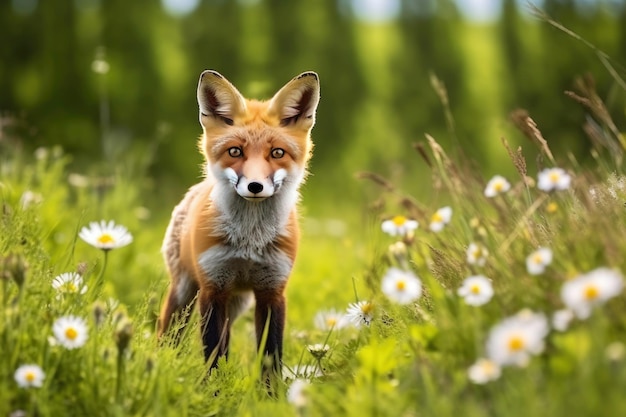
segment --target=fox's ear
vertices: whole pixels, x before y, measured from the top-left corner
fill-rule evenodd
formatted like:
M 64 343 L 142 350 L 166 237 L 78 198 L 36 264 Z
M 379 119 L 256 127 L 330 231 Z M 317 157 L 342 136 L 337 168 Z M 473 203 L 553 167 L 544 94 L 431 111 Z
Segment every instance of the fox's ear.
M 235 87 L 218 72 L 210 70 L 205 70 L 200 76 L 197 92 L 197 97 L 200 113 L 200 122 L 205 128 L 219 124 L 233 125 L 237 116 L 244 114 L 246 110 L 246 104 L 244 98 Z
M 294 78 L 278 91 L 270 101 L 269 105 L 268 114 L 278 116 L 282 126 L 291 126 L 309 130 L 315 124 L 315 113 L 320 97 L 319 76 L 314 72 L 305 72 Z

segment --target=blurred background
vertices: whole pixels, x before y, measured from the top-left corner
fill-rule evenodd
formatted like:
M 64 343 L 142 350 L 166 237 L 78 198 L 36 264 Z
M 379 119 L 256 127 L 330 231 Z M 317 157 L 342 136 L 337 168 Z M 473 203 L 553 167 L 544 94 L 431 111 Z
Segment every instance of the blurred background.
M 292 77 L 308 69 L 320 73 L 322 98 L 313 135 L 316 146 L 309 180 L 304 190 L 306 205 L 313 211 L 337 211 L 344 201 L 362 198 L 363 184 L 354 178 L 357 171 L 374 171 L 402 184 L 417 196 L 426 196 L 430 187 L 427 166 L 411 146 L 429 133 L 450 152 L 460 151 L 477 162 L 486 175 L 515 173 L 501 142 L 503 136 L 514 146 L 532 147 L 511 122 L 510 113 L 524 107 L 538 125 L 558 159 L 565 159 L 568 151 L 584 162 L 590 145 L 581 125 L 589 118 L 584 108 L 563 93 L 575 89 L 575 80 L 587 73 L 592 74 L 598 92 L 619 126 L 626 119 L 624 94 L 592 48 L 539 19 L 528 1 L 507 0 L 59 0 L 0 0 L 0 148 L 20 146 L 30 150 L 59 143 L 72 158 L 72 170 L 106 175 L 112 166 L 126 163 L 143 178 L 153 207 L 169 208 L 198 177 L 202 160 L 195 146 L 201 130 L 197 118 L 196 85 L 202 69 L 215 69 L 233 82 L 246 97 L 268 98 Z M 606 53 L 622 78 L 626 59 L 626 2 L 622 0 L 544 0 L 531 3 Z

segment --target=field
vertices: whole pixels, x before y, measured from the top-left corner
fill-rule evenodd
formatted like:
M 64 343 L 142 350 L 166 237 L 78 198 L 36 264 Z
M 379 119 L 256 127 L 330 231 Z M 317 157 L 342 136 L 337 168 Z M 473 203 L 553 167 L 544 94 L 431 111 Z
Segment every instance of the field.
M 431 188 L 433 199 L 423 202 L 376 173 L 360 173 L 358 185 L 376 198 L 349 206 L 338 203 L 336 217 L 318 209 L 320 195 L 308 207 L 305 189 L 302 249 L 288 288 L 288 314 L 283 379 L 271 397 L 259 379 L 260 362 L 255 353 L 252 316 L 246 313 L 234 326 L 230 357 L 209 375 L 202 358 L 196 314 L 180 345 L 157 346 L 154 323 L 168 283 L 159 251 L 170 208 L 157 205 L 155 196 L 147 197 L 144 186 L 148 179 L 135 160 L 119 161 L 100 176 L 68 172 L 69 157 L 58 147 L 39 149 L 33 156 L 16 149 L 3 153 L 0 170 L 1 220 L 0 367 L 0 414 L 15 416 L 128 416 L 292 415 L 313 416 L 527 416 L 620 416 L 626 413 L 623 389 L 626 384 L 626 302 L 623 292 L 626 182 L 622 169 L 622 136 L 605 131 L 603 147 L 596 143 L 585 165 L 570 155 L 554 155 L 530 119 L 523 119 L 531 141 L 524 153 L 503 143 L 516 174 L 505 179 L 483 172 L 459 152 L 452 156 L 430 135 L 416 147 L 415 162 L 429 167 L 431 175 L 418 186 Z M 129 244 L 104 251 L 78 236 L 85 226 L 103 219 L 125 226 L 133 238 Z M 65 273 L 74 273 L 74 281 L 61 282 Z M 530 164 L 523 155 L 534 155 Z

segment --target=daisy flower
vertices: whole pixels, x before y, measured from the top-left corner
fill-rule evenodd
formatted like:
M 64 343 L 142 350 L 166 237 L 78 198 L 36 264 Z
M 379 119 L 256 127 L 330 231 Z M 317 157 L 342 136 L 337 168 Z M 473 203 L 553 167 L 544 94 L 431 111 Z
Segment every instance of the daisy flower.
M 382 230 L 386 233 L 392 236 L 404 236 L 418 228 L 418 221 L 409 219 L 403 216 L 396 216 L 391 219 L 383 221 L 381 225 Z
M 419 298 L 422 294 L 421 281 L 416 275 L 409 271 L 404 271 L 393 267 L 390 268 L 382 279 L 382 292 L 390 299 L 400 304 L 407 304 L 412 302 Z
M 105 251 L 125 246 L 131 243 L 133 239 L 127 228 L 121 225 L 117 225 L 112 221 L 107 222 L 103 220 L 99 222 L 91 222 L 88 227 L 83 227 L 79 233 L 79 237 L 89 244 Z
M 574 313 L 568 309 L 562 309 L 553 313 L 552 318 L 552 327 L 558 331 L 563 332 L 567 330 L 571 321 L 574 317 Z
M 84 294 L 87 290 L 87 286 L 83 285 L 83 280 L 80 274 L 73 272 L 66 273 L 62 273 L 53 279 L 52 283 L 53 288 L 57 290 L 59 294 Z
M 296 378 L 291 384 L 288 389 L 286 394 L 288 402 L 293 405 L 297 408 L 301 408 L 307 405 L 308 399 L 306 393 L 307 388 L 310 386 L 310 382 L 304 379 L 300 378 Z
M 548 248 L 540 248 L 529 255 L 526 259 L 526 265 L 528 273 L 532 275 L 538 275 L 543 273 L 548 265 L 552 262 L 553 256 L 552 250 Z
M 320 330 L 325 331 L 329 331 L 333 329 L 340 329 L 345 327 L 349 322 L 345 314 L 341 313 L 334 309 L 328 309 L 330 310 L 321 311 L 316 314 L 314 318 L 314 323 L 316 327 Z
M 529 361 L 531 356 L 542 352 L 544 348 L 544 339 L 548 332 L 548 325 L 547 320 L 543 314 L 538 313 L 534 313 L 528 310 L 524 310 L 516 315 L 505 319 L 493 327 L 490 331 L 486 344 L 487 357 L 494 362 L 501 366 L 508 365 L 512 365 L 525 366 Z
M 476 384 L 484 384 L 490 381 L 497 380 L 501 374 L 501 370 L 500 366 L 496 363 L 490 360 L 485 358 L 481 358 L 476 361 L 473 365 L 468 368 L 468 376 L 471 381 Z
M 346 317 L 357 327 L 364 325 L 369 326 L 373 318 L 373 304 L 368 301 L 361 301 L 349 304 L 347 311 Z
M 86 343 L 88 336 L 88 329 L 85 320 L 81 318 L 73 316 L 63 316 L 56 320 L 53 325 L 53 333 L 58 343 L 68 349 L 73 349 L 81 347 Z
M 448 206 L 439 209 L 432 215 L 430 224 L 429 229 L 434 232 L 439 232 L 450 222 L 452 214 L 452 209 Z
M 329 345 L 317 343 L 318 344 L 309 345 L 307 346 L 307 350 L 318 360 L 320 360 L 327 354 L 330 349 Z
M 537 186 L 540 190 L 548 192 L 555 190 L 565 190 L 570 187 L 571 179 L 570 175 L 565 172 L 562 168 L 547 168 L 538 173 L 538 182 Z
M 34 387 L 38 388 L 42 386 L 45 378 L 45 374 L 39 365 L 32 364 L 26 364 L 18 367 L 14 374 L 14 378 L 19 387 L 24 388 Z
M 480 306 L 485 304 L 490 301 L 494 293 L 493 288 L 491 284 L 491 280 L 481 275 L 471 276 L 463 280 L 462 286 L 457 291 L 458 295 L 464 298 L 466 304 L 474 306 Z
M 624 285 L 624 280 L 622 274 L 617 270 L 601 267 L 579 276 L 572 280 L 565 282 L 561 289 L 561 298 L 568 309 L 572 310 L 576 317 L 580 319 L 585 319 L 589 317 L 593 308 L 620 294 Z
M 511 186 L 507 179 L 499 175 L 495 175 L 487 184 L 484 191 L 484 195 L 489 198 L 495 197 L 499 194 L 504 193 L 510 190 Z
M 481 244 L 471 242 L 466 251 L 468 265 L 476 265 L 481 267 L 485 265 L 489 253 L 487 249 Z

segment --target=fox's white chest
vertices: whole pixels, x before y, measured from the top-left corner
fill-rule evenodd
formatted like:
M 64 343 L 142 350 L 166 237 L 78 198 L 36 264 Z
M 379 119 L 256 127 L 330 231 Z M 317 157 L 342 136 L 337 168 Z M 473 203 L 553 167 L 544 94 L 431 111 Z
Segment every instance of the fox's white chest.
M 272 289 L 282 286 L 287 279 L 292 267 L 292 260 L 279 249 L 273 246 L 266 247 L 261 250 L 255 250 L 239 249 L 229 245 L 216 245 L 203 252 L 198 259 L 198 264 L 205 274 L 206 279 L 219 288 L 234 290 Z

